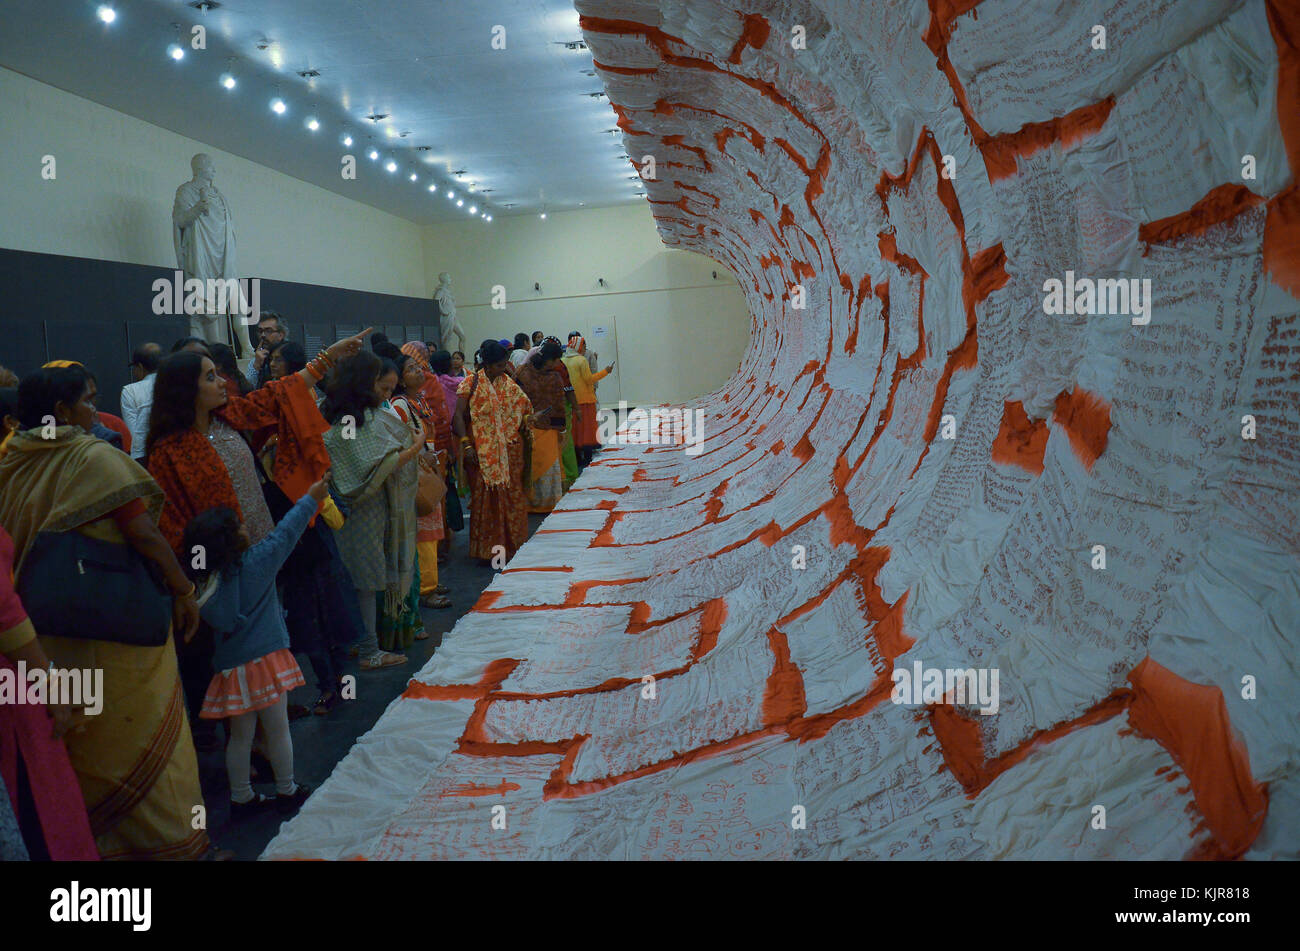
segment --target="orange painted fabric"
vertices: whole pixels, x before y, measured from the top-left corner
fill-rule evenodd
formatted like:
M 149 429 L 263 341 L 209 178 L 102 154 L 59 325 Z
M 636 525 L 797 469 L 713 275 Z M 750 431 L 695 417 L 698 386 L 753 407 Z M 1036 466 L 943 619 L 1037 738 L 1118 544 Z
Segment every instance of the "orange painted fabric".
M 1213 847 L 1199 857 L 1214 858 L 1236 858 L 1243 854 L 1259 835 L 1267 810 L 1266 788 L 1252 780 L 1247 749 L 1231 726 L 1223 694 L 1218 687 L 1193 683 L 1175 674 L 1147 657 L 1128 676 L 1137 693 L 1129 712 L 1130 724 L 1142 735 L 1156 740 L 1166 749 L 1190 779 L 1196 804 L 1213 836 Z

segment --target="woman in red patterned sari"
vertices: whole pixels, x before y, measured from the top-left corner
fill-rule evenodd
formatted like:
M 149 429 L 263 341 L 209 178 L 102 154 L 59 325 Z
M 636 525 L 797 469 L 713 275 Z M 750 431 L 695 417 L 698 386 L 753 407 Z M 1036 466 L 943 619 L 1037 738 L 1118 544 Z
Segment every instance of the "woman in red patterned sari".
M 530 420 L 540 425 L 545 414 L 534 414 L 530 401 L 507 372 L 509 363 L 505 349 L 495 340 L 484 341 L 480 351 L 483 368 L 460 383 L 454 429 L 463 442 L 466 475 L 471 487 L 470 556 L 490 561 L 500 548 L 507 562 L 528 537 L 527 508 L 528 504 L 522 482 L 524 465 L 522 429 Z

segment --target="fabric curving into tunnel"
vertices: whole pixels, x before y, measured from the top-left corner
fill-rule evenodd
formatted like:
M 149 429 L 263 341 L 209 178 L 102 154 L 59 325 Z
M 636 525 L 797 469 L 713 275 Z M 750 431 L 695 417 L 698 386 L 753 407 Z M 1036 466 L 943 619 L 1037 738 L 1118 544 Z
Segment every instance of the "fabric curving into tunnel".
M 582 26 L 666 243 L 712 255 L 739 275 L 753 315 L 752 339 L 737 375 L 699 403 L 702 446 L 623 444 L 607 448 L 380 721 L 266 851 L 266 858 L 1294 858 L 1300 837 L 1300 634 L 1300 196 L 1300 13 L 1286 2 L 1137 0 L 1028 5 L 1008 0 L 742 0 L 578 0 Z

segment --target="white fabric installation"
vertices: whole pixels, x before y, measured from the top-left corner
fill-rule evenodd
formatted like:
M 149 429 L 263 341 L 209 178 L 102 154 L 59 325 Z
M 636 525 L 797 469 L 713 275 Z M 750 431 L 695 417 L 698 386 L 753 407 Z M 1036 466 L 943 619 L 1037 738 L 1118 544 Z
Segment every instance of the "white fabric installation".
M 639 444 L 607 448 L 405 691 L 266 851 L 264 858 L 1069 858 L 1296 857 L 1300 825 L 1300 203 L 1294 171 L 1300 163 L 1300 15 L 1293 4 L 1260 0 L 1103 0 L 1026 4 L 1016 0 L 578 0 L 583 28 L 636 166 L 655 171 L 646 188 L 666 244 L 711 254 L 741 277 L 754 319 L 744 364 L 724 388 L 689 407 L 704 413 L 702 446 Z

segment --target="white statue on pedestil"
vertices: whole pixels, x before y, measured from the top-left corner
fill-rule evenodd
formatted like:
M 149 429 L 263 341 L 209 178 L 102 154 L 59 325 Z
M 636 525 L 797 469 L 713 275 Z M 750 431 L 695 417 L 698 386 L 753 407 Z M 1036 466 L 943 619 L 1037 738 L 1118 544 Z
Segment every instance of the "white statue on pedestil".
M 451 291 L 451 278 L 449 272 L 441 272 L 439 276 L 439 285 L 434 294 L 434 300 L 439 304 L 441 343 L 445 349 L 450 349 L 449 342 L 453 335 L 459 339 L 459 351 L 466 354 L 466 337 L 457 319 L 455 299 Z
M 232 216 L 226 200 L 214 184 L 215 166 L 209 155 L 201 153 L 193 156 L 191 163 L 193 179 L 177 188 L 173 208 L 173 234 L 178 266 L 186 280 L 199 279 L 210 289 L 215 281 L 221 281 L 231 287 L 238 287 L 235 257 L 236 242 Z M 212 342 L 229 342 L 226 325 L 232 325 L 245 357 L 252 352 L 243 315 L 247 309 L 242 294 L 236 293 L 225 307 L 219 307 L 214 295 L 205 294 L 204 314 L 190 314 L 190 334 Z

